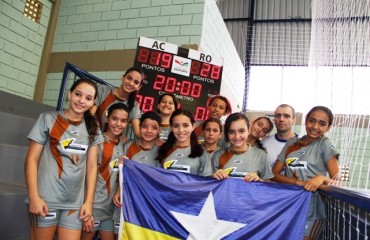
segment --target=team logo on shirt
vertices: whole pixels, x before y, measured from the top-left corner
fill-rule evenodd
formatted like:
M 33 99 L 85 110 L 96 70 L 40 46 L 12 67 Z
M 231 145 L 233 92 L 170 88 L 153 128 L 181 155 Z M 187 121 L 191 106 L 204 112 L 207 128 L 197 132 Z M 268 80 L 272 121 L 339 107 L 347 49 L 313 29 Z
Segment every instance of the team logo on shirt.
M 146 156 L 142 156 L 141 155 L 140 160 L 147 160 L 149 158 Z
M 165 162 L 163 166 L 165 169 L 169 169 L 171 166 L 177 162 L 177 160 L 172 160 Z
M 228 168 L 224 169 L 224 170 L 229 177 L 236 178 L 244 178 L 247 173 L 245 172 L 238 172 L 236 171 L 237 167 L 230 167 L 232 168 Z
M 165 162 L 163 167 L 166 169 L 176 171 L 190 173 L 190 166 L 188 165 L 183 165 L 175 164 L 179 161 L 177 160 L 172 160 Z
M 119 166 L 121 163 L 122 165 L 124 161 L 128 161 L 129 160 L 127 156 L 122 156 L 124 157 L 115 158 L 117 159 L 112 160 L 109 164 L 113 172 L 114 171 L 118 171 L 119 170 Z M 120 152 L 118 155 L 122 155 Z
M 301 156 L 306 153 L 304 152 L 306 151 L 299 151 L 297 155 L 298 156 L 296 157 Z
M 182 153 L 179 153 L 175 154 L 175 157 L 183 157 L 185 155 Z
M 299 161 L 299 157 L 294 157 L 286 159 L 286 165 L 287 163 L 288 167 L 293 168 L 301 168 L 306 169 L 307 167 L 307 162 L 305 161 Z
M 119 159 L 114 159 L 116 160 L 111 161 L 109 164 L 112 170 L 114 171 L 118 171 L 120 169 L 118 167 Z
M 60 142 L 61 146 L 65 152 L 73 153 L 82 154 L 86 153 L 88 146 L 86 145 L 74 143 L 76 139 L 74 138 L 68 138 L 70 139 L 61 140 Z
M 71 132 L 72 135 L 77 136 L 79 133 L 79 131 L 75 130 Z
M 233 160 L 233 163 L 238 164 L 242 164 L 242 160 L 235 159 L 237 160 Z

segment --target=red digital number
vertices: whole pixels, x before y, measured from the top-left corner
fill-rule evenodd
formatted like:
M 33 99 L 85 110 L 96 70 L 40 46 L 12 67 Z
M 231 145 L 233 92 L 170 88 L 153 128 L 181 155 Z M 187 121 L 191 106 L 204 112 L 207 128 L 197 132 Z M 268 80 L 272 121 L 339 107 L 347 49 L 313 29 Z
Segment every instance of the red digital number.
M 202 68 L 200 72 L 200 76 L 204 77 L 208 77 L 211 69 L 211 65 L 207 63 L 203 63 Z
M 181 85 L 180 91 L 180 95 L 181 94 L 186 96 L 189 95 L 191 88 L 192 83 L 188 81 L 183 81 Z
M 172 60 L 172 54 L 165 53 L 164 52 L 162 56 L 161 67 L 165 68 L 169 68 L 171 66 Z
M 217 80 L 220 78 L 221 68 L 222 67 L 217 66 L 213 66 L 211 72 L 210 78 Z
M 157 90 L 162 90 L 163 86 L 165 82 L 165 78 L 166 80 L 165 76 L 161 75 L 156 75 L 156 77 L 154 83 L 153 88 Z
M 152 51 L 150 54 L 149 62 L 148 63 L 152 65 L 164 67 L 162 68 L 170 68 L 172 61 L 172 54 L 167 53 L 163 53 L 159 51 Z M 140 52 L 138 59 L 139 62 L 141 58 L 142 60 L 141 62 L 147 61 L 148 59 L 149 54 L 149 50 L 145 49 L 141 49 Z M 141 50 L 146 50 L 142 52 L 144 53 L 141 53 Z
M 137 94 L 136 98 L 138 103 L 139 108 L 141 108 L 142 96 L 142 95 Z
M 197 107 L 196 110 L 194 117 L 195 121 L 202 120 L 206 119 L 207 113 L 207 109 L 204 107 Z
M 162 53 L 158 51 L 153 51 L 151 54 L 150 61 L 149 59 L 149 64 L 154 65 L 158 65 L 161 58 Z
M 154 99 L 155 98 L 151 97 L 145 96 L 147 97 L 144 97 L 142 104 L 142 111 L 146 112 L 147 111 L 151 111 L 153 109 Z
M 176 85 L 177 80 L 176 79 L 172 77 L 168 77 L 167 80 L 165 88 L 166 93 L 167 92 L 171 92 L 171 93 L 175 91 Z
M 202 63 L 193 60 L 191 65 L 191 69 L 190 70 L 191 74 L 196 75 L 198 75 L 200 70 L 201 64 Z
M 149 52 L 151 52 L 147 49 L 143 48 L 141 48 L 139 52 L 138 59 L 137 58 L 138 62 L 141 62 L 146 63 L 148 60 Z
M 194 83 L 191 90 L 191 95 L 190 93 L 191 97 L 193 97 L 197 98 L 201 95 L 202 85 L 198 83 Z

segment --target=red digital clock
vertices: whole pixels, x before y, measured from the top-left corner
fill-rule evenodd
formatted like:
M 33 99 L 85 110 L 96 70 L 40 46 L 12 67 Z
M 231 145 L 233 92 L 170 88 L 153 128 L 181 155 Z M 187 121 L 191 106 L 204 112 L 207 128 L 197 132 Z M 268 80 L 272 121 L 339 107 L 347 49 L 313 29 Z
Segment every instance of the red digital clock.
M 189 110 L 193 112 L 196 120 L 205 120 L 208 114 L 206 104 L 209 97 L 219 94 L 221 84 L 223 60 L 191 49 L 182 48 L 172 44 L 143 37 L 139 37 L 134 66 L 142 68 L 146 75 L 146 81 L 145 79 L 138 95 L 138 99 L 139 105 L 142 111 L 156 110 L 159 96 L 166 92 L 174 94 L 181 107 Z

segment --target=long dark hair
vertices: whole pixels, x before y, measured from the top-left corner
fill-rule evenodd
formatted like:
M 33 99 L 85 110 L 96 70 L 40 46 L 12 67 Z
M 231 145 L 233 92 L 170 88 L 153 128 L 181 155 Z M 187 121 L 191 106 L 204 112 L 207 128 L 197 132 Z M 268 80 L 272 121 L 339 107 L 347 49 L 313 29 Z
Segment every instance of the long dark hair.
M 161 145 L 161 146 L 158 150 L 158 154 L 156 158 L 159 162 L 162 162 L 167 156 L 167 154 L 176 142 L 176 139 L 172 131 L 169 134 L 167 141 Z M 191 132 L 190 139 L 191 152 L 188 156 L 188 157 L 193 158 L 200 157 L 203 153 L 203 149 L 198 143 L 196 135 L 194 131 Z M 178 116 L 179 115 L 183 115 L 187 116 L 190 120 L 192 124 L 195 124 L 194 116 L 193 115 L 189 110 L 181 109 L 176 109 L 172 114 L 170 118 L 170 124 L 172 127 L 174 117 Z
M 99 125 L 95 118 L 88 109 L 84 114 L 84 119 L 87 131 L 89 136 L 89 140 L 90 144 L 93 142 L 100 133 L 100 130 Z M 87 78 L 83 78 L 83 79 L 76 80 L 73 84 L 70 89 L 70 92 L 73 92 L 77 86 L 83 83 L 85 83 L 91 86 L 95 89 L 95 92 L 94 99 L 96 99 L 98 93 L 98 89 L 96 83 L 92 80 Z
M 247 116 L 241 113 L 235 112 L 237 113 L 231 113 L 233 114 L 229 115 L 225 121 L 224 127 L 224 131 L 225 141 L 228 142 L 229 142 L 229 140 L 228 133 L 232 122 L 240 119 L 244 119 L 246 122 L 248 130 L 250 128 L 250 124 L 249 120 Z
M 137 89 L 136 91 L 135 91 L 130 93 L 128 97 L 127 104 L 130 111 L 133 109 L 135 101 L 138 93 Z M 145 77 L 144 71 L 140 68 L 136 67 L 132 67 L 128 69 L 123 76 L 124 77 L 129 73 L 134 71 L 138 72 L 142 76 L 141 83 L 141 85 Z

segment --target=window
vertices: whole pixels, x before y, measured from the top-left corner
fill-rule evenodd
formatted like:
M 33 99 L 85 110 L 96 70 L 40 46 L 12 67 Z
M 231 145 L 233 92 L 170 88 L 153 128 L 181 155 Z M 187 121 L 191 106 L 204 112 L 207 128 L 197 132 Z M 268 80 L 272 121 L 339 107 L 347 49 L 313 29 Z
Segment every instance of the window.
M 40 22 L 41 14 L 43 4 L 36 0 L 26 0 L 24 11 L 23 15 L 38 23 Z
M 309 67 L 287 66 L 283 67 L 279 66 L 251 66 L 251 73 L 247 109 L 252 110 L 273 111 L 279 104 L 286 103 L 293 106 L 297 112 L 301 112 L 305 113 L 315 105 L 323 105 L 329 107 L 334 113 L 361 114 L 370 115 L 370 93 L 370 82 L 368 79 L 370 72 L 370 67 Z

